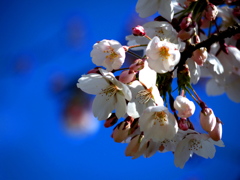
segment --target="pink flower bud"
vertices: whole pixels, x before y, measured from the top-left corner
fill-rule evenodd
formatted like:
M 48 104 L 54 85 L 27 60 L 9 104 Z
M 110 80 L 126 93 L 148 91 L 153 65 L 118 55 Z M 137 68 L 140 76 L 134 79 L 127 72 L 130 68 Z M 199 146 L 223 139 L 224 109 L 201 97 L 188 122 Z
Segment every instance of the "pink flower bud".
M 135 60 L 133 64 L 130 65 L 129 69 L 132 71 L 137 72 L 143 69 L 144 67 L 144 61 L 142 59 L 138 59 L 136 60 Z
M 129 131 L 131 127 L 131 125 L 134 120 L 132 117 L 128 116 L 125 120 L 117 125 L 114 129 L 112 134 L 112 138 L 113 138 L 115 142 L 121 142 L 127 139 L 128 135 L 129 135 Z
M 189 126 L 187 121 L 184 117 L 184 119 L 181 118 L 178 122 L 178 126 L 181 130 L 185 131 L 189 129 Z
M 200 66 L 202 66 L 206 60 L 208 56 L 207 49 L 204 47 L 201 48 L 194 51 L 192 56 L 191 58 Z
M 196 45 L 197 44 L 201 42 L 200 38 L 196 33 L 193 37 L 193 41 Z
M 118 119 L 119 118 L 117 118 L 115 113 L 111 113 L 113 114 L 105 121 L 104 126 L 105 127 L 107 128 L 112 126 L 117 123 Z
M 133 71 L 129 70 L 126 70 L 122 72 L 119 77 L 119 81 L 126 84 L 127 83 L 131 82 L 131 81 L 135 80 L 135 75 L 137 74 Z
M 115 128 L 113 131 L 112 135 L 112 139 L 113 138 L 115 142 L 119 142 L 119 143 L 127 139 L 129 130 L 130 128 L 130 124 L 131 126 L 130 122 L 122 121 L 124 122 L 119 123 Z
M 214 4 L 210 3 L 209 3 L 206 8 L 205 13 L 205 18 L 209 20 L 210 21 L 211 21 L 215 20 L 218 13 L 218 9 L 217 8 Z
M 180 24 L 180 28 L 183 29 L 185 29 L 189 27 L 192 22 L 191 16 L 193 15 L 191 14 L 189 14 L 189 16 L 183 18 L 183 19 Z
M 195 111 L 195 107 L 194 103 L 185 97 L 184 97 L 180 95 L 178 96 L 177 96 L 174 102 L 174 107 L 178 112 L 178 116 L 182 118 L 188 118 L 188 117 L 192 116 Z
M 183 29 L 179 31 L 178 36 L 181 40 L 186 40 L 190 39 L 193 35 L 195 31 L 194 30 L 192 27 L 189 31 L 183 30 Z
M 138 152 L 142 138 L 143 138 L 143 135 L 137 135 L 133 137 L 127 147 L 125 151 L 125 155 L 128 156 L 133 156 Z
M 213 130 L 209 132 L 210 137 L 215 141 L 219 141 L 222 137 L 222 123 L 219 119 L 219 118 L 216 117 L 217 121 L 215 126 Z
M 137 25 L 139 26 L 137 26 L 133 28 L 132 29 L 132 34 L 135 36 L 144 36 L 146 34 L 143 26 Z
M 216 124 L 216 118 L 214 114 L 212 109 L 210 108 L 205 108 L 205 110 L 204 108 L 200 114 L 200 123 L 202 127 L 205 131 L 209 132 L 213 130 Z

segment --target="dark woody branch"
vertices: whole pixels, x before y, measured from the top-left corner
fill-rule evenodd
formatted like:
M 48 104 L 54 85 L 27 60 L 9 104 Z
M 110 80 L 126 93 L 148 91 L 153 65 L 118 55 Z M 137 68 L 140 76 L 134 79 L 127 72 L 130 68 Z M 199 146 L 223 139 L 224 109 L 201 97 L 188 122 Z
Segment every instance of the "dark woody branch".
M 187 44 L 186 48 L 185 49 L 181 54 L 181 58 L 179 64 L 175 67 L 177 67 L 181 68 L 185 63 L 188 58 L 191 58 L 193 52 L 198 49 L 202 47 L 206 47 L 208 48 L 214 43 L 224 39 L 227 38 L 231 37 L 238 33 L 240 33 L 240 23 L 237 24 L 233 26 L 228 27 L 228 29 L 224 31 L 220 31 L 218 34 L 214 34 L 209 38 L 206 40 L 194 45 L 192 44 Z

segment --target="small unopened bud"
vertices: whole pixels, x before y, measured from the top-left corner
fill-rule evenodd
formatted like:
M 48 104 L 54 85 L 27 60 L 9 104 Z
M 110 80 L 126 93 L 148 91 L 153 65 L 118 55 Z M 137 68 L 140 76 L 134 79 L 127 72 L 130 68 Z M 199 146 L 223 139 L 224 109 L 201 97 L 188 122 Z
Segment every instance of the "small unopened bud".
M 204 47 L 201 48 L 194 51 L 192 57 L 191 57 L 199 66 L 203 66 L 203 65 L 205 62 L 208 56 L 207 49 Z
M 178 125 L 179 129 L 183 130 L 184 131 L 185 131 L 189 129 L 189 125 L 187 120 L 184 118 L 182 118 L 178 121 Z
M 179 31 L 178 36 L 181 40 L 187 40 L 191 38 L 195 32 L 194 28 L 190 28 L 190 29 L 191 30 L 187 31 L 183 29 Z
M 141 142 L 144 136 L 142 135 L 137 135 L 133 137 L 127 147 L 125 151 L 125 155 L 128 156 L 133 156 L 138 152 L 140 145 Z
M 135 77 L 136 73 L 134 71 L 130 70 L 126 70 L 122 72 L 119 77 L 119 81 L 126 84 L 131 82 L 131 81 L 135 80 Z
M 117 125 L 114 129 L 112 134 L 112 138 L 113 138 L 115 142 L 119 142 L 119 143 L 127 139 L 128 135 L 129 135 L 129 131 L 131 127 L 131 125 L 134 120 L 132 117 L 128 116 L 125 120 Z
M 137 26 L 133 28 L 132 29 L 132 34 L 135 36 L 145 36 L 146 34 L 143 26 L 137 25 L 139 26 Z
M 216 118 L 212 109 L 210 108 L 206 108 L 202 110 L 200 114 L 200 123 L 202 127 L 205 131 L 209 132 L 213 130 L 216 124 Z
M 210 3 L 209 3 L 206 8 L 205 13 L 205 18 L 209 20 L 210 21 L 211 21 L 215 20 L 218 13 L 218 9 L 217 8 L 214 4 Z
M 222 123 L 219 118 L 216 117 L 216 119 L 217 121 L 215 126 L 213 130 L 209 132 L 210 137 L 215 141 L 219 141 L 222 137 Z
M 181 29 L 185 29 L 189 27 L 192 22 L 192 18 L 191 20 L 192 14 L 191 13 L 186 17 L 184 17 L 180 24 L 180 27 Z
M 144 67 L 144 61 L 142 59 L 138 59 L 136 60 L 135 60 L 133 64 L 130 65 L 129 69 L 135 72 L 137 72 L 143 69 Z
M 111 113 L 113 114 L 105 121 L 104 126 L 105 127 L 107 128 L 112 126 L 117 123 L 118 119 L 119 118 L 117 118 L 115 113 Z
M 200 43 L 201 42 L 200 37 L 196 34 L 194 34 L 193 38 L 193 42 L 196 44 Z

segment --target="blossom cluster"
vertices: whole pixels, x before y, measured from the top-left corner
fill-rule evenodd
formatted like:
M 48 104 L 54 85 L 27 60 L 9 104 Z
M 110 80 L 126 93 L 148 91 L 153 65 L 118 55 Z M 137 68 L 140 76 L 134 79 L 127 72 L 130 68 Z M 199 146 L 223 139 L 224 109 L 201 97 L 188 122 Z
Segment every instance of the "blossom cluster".
M 240 90 L 240 55 L 238 44 L 240 35 L 239 29 L 229 38 L 219 36 L 221 31 L 228 30 L 228 26 L 239 22 L 240 16 L 240 9 L 237 1 L 217 2 L 190 0 L 180 1 L 162 0 L 138 0 L 136 10 L 142 18 L 150 16 L 157 12 L 161 15 L 141 26 L 132 27 L 132 35 L 126 36 L 127 45 L 122 45 L 119 41 L 104 39 L 94 44 L 91 52 L 92 62 L 97 66 L 93 69 L 89 70 L 87 74 L 81 76 L 76 86 L 86 93 L 96 95 L 92 105 L 93 114 L 99 120 L 105 120 L 104 127 L 114 126 L 112 137 L 115 142 L 128 143 L 125 153 L 126 156 L 130 156 L 134 159 L 141 156 L 150 157 L 159 152 L 174 152 L 174 164 L 182 169 L 193 153 L 205 158 L 213 158 L 216 151 L 215 146 L 223 147 L 222 134 L 222 121 L 215 114 L 212 108 L 208 107 L 193 88 L 192 84 L 197 84 L 201 77 L 209 77 L 206 86 L 206 90 L 209 95 L 218 95 L 225 92 L 232 101 L 240 102 L 238 94 Z M 198 132 L 191 121 L 191 117 L 196 113 L 199 114 L 199 123 L 205 133 Z M 126 52 L 136 57 L 135 61 L 126 67 Z M 172 83 L 176 79 L 178 94 L 174 96 Z M 218 35 L 217 41 L 211 37 L 213 27 Z M 196 112 L 195 104 L 201 108 L 201 112 Z M 143 55 L 139 55 L 135 51 L 140 51 Z M 219 25 L 217 19 L 222 19 Z

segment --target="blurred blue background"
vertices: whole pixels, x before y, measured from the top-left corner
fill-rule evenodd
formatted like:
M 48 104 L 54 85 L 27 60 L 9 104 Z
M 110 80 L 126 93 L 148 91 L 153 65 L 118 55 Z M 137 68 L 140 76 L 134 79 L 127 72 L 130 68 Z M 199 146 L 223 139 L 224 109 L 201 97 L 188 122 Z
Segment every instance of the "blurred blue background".
M 94 66 L 91 61 L 90 52 L 94 43 L 103 39 L 115 39 L 126 45 L 125 36 L 131 34 L 131 28 L 146 21 L 139 18 L 135 12 L 135 5 L 138 0 L 124 0 L 115 2 L 111 0 L 100 1 L 94 0 L 85 1 L 79 0 L 38 0 L 34 1 L 26 0 L 1 0 L 0 5 L 0 114 L 0 180 L 87 180 L 102 179 L 106 180 L 135 179 L 205 180 L 216 179 L 240 180 L 240 133 L 239 129 L 240 125 L 239 104 L 230 101 L 226 95 L 208 98 L 203 88 L 204 80 L 196 89 L 209 106 L 213 108 L 216 114 L 223 122 L 223 140 L 226 146 L 225 148 L 218 148 L 214 159 L 210 160 L 195 156 L 187 163 L 184 169 L 179 169 L 174 166 L 172 153 L 156 154 L 149 159 L 141 158 L 134 160 L 124 155 L 126 144 L 115 143 L 110 136 L 113 128 L 103 128 L 103 122 L 98 122 L 88 111 L 92 97 L 81 93 L 76 87 L 77 79 Z M 198 114 L 193 117 L 194 124 L 198 124 Z

